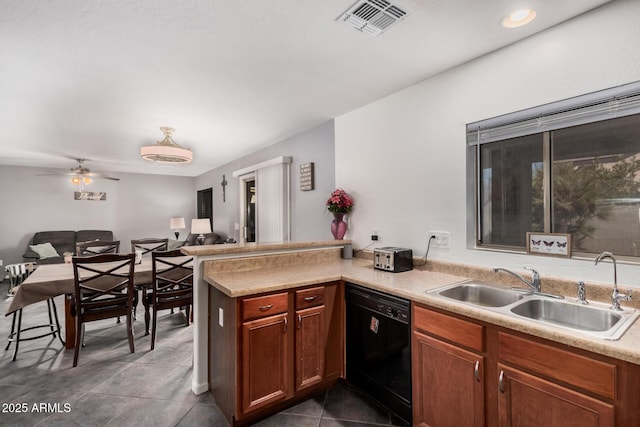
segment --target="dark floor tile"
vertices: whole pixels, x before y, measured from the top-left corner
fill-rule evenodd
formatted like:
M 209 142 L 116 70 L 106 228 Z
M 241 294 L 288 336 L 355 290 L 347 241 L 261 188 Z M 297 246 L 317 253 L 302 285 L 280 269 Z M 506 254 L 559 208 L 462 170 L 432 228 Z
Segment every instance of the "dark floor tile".
M 61 390 L 57 388 L 40 387 L 32 389 L 15 399 L 12 403 L 21 405 L 21 412 L 14 411 L 1 414 L 0 423 L 3 427 L 10 426 L 33 426 L 44 421 L 60 410 L 64 410 L 65 406 L 70 405 L 71 408 L 75 403 L 83 394 L 82 392 L 70 390 Z
M 106 424 L 106 427 L 141 426 L 166 427 L 174 427 L 184 417 L 194 405 L 190 403 L 182 403 L 159 400 L 143 399 L 135 399 L 125 410 Z
M 68 413 L 61 413 L 55 414 L 48 418 L 45 422 L 47 426 L 58 426 L 62 427 L 73 426 L 102 426 L 108 423 L 112 419 L 122 413 L 126 408 L 132 404 L 131 399 L 126 397 L 114 396 L 99 394 L 86 394 L 78 399 L 74 404 L 72 404 Z
M 169 345 L 167 346 L 157 347 L 153 350 L 147 349 L 148 351 L 138 361 L 138 363 L 157 364 L 171 366 L 180 366 L 184 364 L 192 359 L 192 351 L 185 352 L 183 347 L 177 345 L 173 346 Z
M 179 402 L 197 402 L 201 400 L 201 396 L 195 395 L 191 390 L 193 368 L 189 367 L 177 367 L 173 368 L 167 368 L 166 372 L 154 386 L 141 396 L 145 398 L 149 398 L 167 400 Z
M 291 414 L 279 413 L 251 425 L 257 427 L 319 427 L 320 418 Z
M 340 384 L 328 392 L 323 414 L 323 418 L 386 425 L 390 425 L 390 418 L 388 413 L 364 395 L 344 385 Z
M 190 427 L 197 426 L 220 427 L 228 427 L 229 425 L 226 419 L 217 406 L 215 406 L 204 404 L 195 404 L 183 418 L 179 422 L 176 427 Z
M 319 427 L 380 427 L 382 424 L 360 422 L 331 419 L 323 418 L 320 422 Z
M 296 405 L 281 411 L 283 413 L 291 414 L 308 416 L 313 417 L 319 417 L 322 415 L 323 409 L 325 402 L 326 396 L 326 392 L 312 397 Z
M 167 371 L 166 367 L 159 365 L 131 364 L 121 369 L 112 376 L 95 387 L 90 391 L 93 393 L 101 393 L 122 396 L 140 397 L 145 394 L 155 389 Z

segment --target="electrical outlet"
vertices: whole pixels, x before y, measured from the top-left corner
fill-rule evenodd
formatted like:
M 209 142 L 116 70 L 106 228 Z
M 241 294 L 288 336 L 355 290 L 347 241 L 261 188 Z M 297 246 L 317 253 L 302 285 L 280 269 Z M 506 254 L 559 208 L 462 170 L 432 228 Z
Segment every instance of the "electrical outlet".
M 4 260 L 0 259 L 0 266 L 3 266 L 3 261 Z
M 378 241 L 379 237 L 377 234 L 372 234 L 371 236 L 371 240 L 374 241 Z
M 430 245 L 435 248 L 441 248 L 450 249 L 450 232 L 434 231 L 430 231 L 428 236 L 435 236 Z

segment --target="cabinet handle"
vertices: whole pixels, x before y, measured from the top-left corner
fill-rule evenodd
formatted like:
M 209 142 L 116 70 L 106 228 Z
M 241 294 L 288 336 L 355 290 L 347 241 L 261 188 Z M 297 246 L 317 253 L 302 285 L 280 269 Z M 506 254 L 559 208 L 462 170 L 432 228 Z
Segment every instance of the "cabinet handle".
M 310 302 L 315 300 L 316 298 L 316 296 L 308 296 L 310 297 L 306 297 L 303 299 L 307 302 Z
M 283 333 L 286 333 L 288 328 L 288 320 L 286 316 L 282 319 L 284 319 L 284 328 Z
M 474 374 L 476 382 L 480 382 L 479 364 L 479 361 L 476 361 L 474 369 Z
M 502 393 L 504 393 L 504 371 L 500 371 L 498 383 L 499 391 Z
M 259 307 L 259 310 L 263 312 L 267 311 L 273 307 L 273 304 L 268 304 L 270 305 L 263 305 Z

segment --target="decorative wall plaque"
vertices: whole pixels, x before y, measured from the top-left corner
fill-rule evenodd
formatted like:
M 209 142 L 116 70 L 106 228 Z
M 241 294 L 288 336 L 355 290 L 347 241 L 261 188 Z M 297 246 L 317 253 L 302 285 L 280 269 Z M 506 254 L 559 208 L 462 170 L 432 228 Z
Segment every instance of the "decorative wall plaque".
M 571 257 L 571 234 L 551 233 L 541 233 L 527 232 L 527 251 L 529 254 L 548 255 L 566 257 Z
M 308 163 L 302 164 L 300 166 L 300 191 L 307 191 L 314 190 L 314 165 L 313 161 Z
M 78 191 L 74 192 L 74 200 L 81 200 L 102 201 L 106 201 L 106 192 L 93 192 Z

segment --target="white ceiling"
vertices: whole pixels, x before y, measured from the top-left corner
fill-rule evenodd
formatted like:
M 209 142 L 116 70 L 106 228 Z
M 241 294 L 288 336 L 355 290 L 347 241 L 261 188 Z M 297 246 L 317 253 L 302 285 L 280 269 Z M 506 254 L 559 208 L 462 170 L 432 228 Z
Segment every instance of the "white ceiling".
M 350 0 L 221 0 L 0 0 L 0 151 L 0 164 L 70 168 L 76 163 L 68 157 L 88 158 L 86 165 L 94 171 L 125 172 L 194 176 L 305 130 L 455 66 L 513 43 L 610 1 L 601 0 L 398 0 L 393 2 L 408 13 L 406 19 L 376 38 L 335 20 L 354 3 Z M 163 166 L 144 161 L 139 156 L 140 147 L 163 139 L 159 126 L 175 127 L 174 141 L 194 151 L 194 161 L 188 165 Z M 522 28 L 507 30 L 498 25 L 502 16 L 522 6 L 533 7 L 538 13 L 536 21 Z

